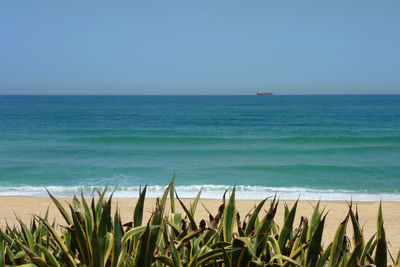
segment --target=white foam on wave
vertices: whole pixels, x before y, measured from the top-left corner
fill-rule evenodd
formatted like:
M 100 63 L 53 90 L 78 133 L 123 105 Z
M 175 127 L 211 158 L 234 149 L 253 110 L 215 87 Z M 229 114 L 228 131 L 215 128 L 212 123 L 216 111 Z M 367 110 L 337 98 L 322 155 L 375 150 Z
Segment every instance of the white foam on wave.
M 236 199 L 262 199 L 276 195 L 280 200 L 331 200 L 376 201 L 382 200 L 385 201 L 400 201 L 400 193 L 376 192 L 359 192 L 348 190 L 336 190 L 314 189 L 298 187 L 268 187 L 258 186 L 236 185 Z M 224 192 L 230 187 L 226 185 L 191 185 L 189 186 L 175 186 L 175 188 L 181 198 L 194 198 L 202 187 L 201 199 L 221 199 Z M 4 187 L 0 187 L 0 196 L 46 196 L 48 195 L 44 187 L 36 186 L 14 186 Z M 61 197 L 69 197 L 82 192 L 87 196 L 91 196 L 93 191 L 96 187 L 103 191 L 104 186 L 48 186 L 47 188 L 53 195 Z M 119 186 L 115 192 L 113 197 L 120 198 L 127 198 L 138 197 L 140 186 Z M 152 198 L 160 197 L 163 193 L 166 187 L 161 185 L 152 185 L 148 186 L 146 196 Z M 107 194 L 111 194 L 112 186 Z

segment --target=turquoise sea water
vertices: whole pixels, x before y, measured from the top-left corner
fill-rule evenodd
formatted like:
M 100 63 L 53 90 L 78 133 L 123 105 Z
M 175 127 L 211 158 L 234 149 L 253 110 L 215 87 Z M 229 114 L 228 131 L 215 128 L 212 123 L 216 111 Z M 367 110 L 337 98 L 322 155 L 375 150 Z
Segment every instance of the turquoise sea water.
M 400 95 L 384 96 L 273 96 L 0 96 L 0 195 L 46 195 L 43 184 L 58 196 L 71 195 L 83 190 L 89 194 L 95 186 L 118 185 L 116 196 L 137 196 L 139 186 L 149 184 L 149 196 L 159 196 L 176 171 L 177 193 L 183 197 L 192 197 L 204 185 L 203 197 L 219 198 L 228 186 L 237 185 L 239 198 L 263 198 L 277 193 L 281 199 L 313 199 L 400 200 Z

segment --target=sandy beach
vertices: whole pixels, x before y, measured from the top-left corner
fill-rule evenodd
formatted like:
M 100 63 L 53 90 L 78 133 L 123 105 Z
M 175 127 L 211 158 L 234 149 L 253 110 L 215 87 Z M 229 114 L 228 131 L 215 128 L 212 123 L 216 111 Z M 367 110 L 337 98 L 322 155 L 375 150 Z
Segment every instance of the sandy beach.
M 64 220 L 49 197 L 0 197 L 0 227 L 4 228 L 6 221 L 11 225 L 18 223 L 14 216 L 20 217 L 25 222 L 30 222 L 32 214 L 43 216 L 49 206 L 49 218 L 54 219 L 60 224 L 64 224 Z M 398 223 L 400 220 L 400 202 L 383 202 L 384 225 L 389 243 L 389 250 L 392 254 L 396 253 L 400 248 L 400 228 Z M 336 230 L 340 222 L 345 218 L 348 211 L 348 204 L 343 201 L 322 201 L 320 207 L 325 207 L 328 212 L 323 238 L 324 246 L 328 245 L 329 240 L 333 240 Z M 353 205 L 357 205 L 359 212 L 360 222 L 367 238 L 371 237 L 376 231 L 376 221 L 379 204 L 379 202 L 354 202 Z M 113 200 L 113 213 L 118 205 L 123 223 L 132 221 L 133 211 L 137 200 L 132 198 L 117 198 Z M 203 203 L 211 213 L 216 214 L 218 207 L 221 203 L 221 200 L 202 199 L 199 204 L 196 211 L 196 221 L 203 218 L 208 219 L 208 213 L 201 203 Z M 302 215 L 310 218 L 314 207 L 318 201 L 300 201 L 297 210 L 295 224 L 296 228 Z M 260 201 L 253 200 L 236 200 L 236 206 L 242 218 Z M 148 219 L 154 207 L 155 199 L 146 199 L 144 210 L 145 215 L 144 220 Z M 283 223 L 284 201 L 280 201 L 278 212 L 275 218 L 280 227 Z M 66 205 L 72 198 L 59 198 L 60 202 Z M 347 229 L 349 237 L 352 237 L 351 223 Z M 286 201 L 290 208 L 295 201 Z M 190 199 L 183 199 L 185 204 L 190 202 Z M 265 203 L 265 210 L 270 204 Z M 182 208 L 177 210 L 183 212 Z M 168 214 L 169 209 L 165 210 Z

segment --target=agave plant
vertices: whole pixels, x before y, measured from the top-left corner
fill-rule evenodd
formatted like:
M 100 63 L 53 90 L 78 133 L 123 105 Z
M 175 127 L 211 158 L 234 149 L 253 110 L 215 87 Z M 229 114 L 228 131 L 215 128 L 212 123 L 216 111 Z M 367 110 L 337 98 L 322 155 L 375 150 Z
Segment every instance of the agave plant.
M 201 189 L 190 205 L 186 206 L 175 191 L 175 179 L 173 178 L 163 195 L 157 201 L 149 220 L 143 224 L 143 210 L 147 186 L 140 190 L 132 221 L 123 224 L 119 214 L 118 207 L 113 217 L 111 213 L 112 192 L 109 198 L 105 199 L 107 188 L 101 192 L 97 190 L 98 196 L 97 200 L 93 197 L 88 204 L 82 193 L 80 199 L 74 197 L 67 211 L 54 196 L 47 192 L 64 219 L 64 224 L 49 223 L 47 211 L 43 218 L 34 215 L 28 228 L 20 219 L 19 226 L 6 226 L 5 230 L 0 229 L 0 266 L 114 266 L 189 266 L 311 266 L 387 266 L 388 257 L 386 237 L 383 225 L 382 204 L 379 208 L 376 234 L 366 240 L 358 220 L 358 211 L 353 212 L 353 206 L 349 204 L 349 212 L 337 229 L 334 239 L 327 247 L 323 247 L 322 239 L 327 213 L 317 204 L 310 219 L 302 217 L 298 226 L 294 226 L 298 201 L 291 208 L 285 204 L 284 223 L 280 227 L 274 222 L 279 203 L 276 197 L 262 201 L 242 219 L 236 209 L 235 196 L 235 187 L 225 192 L 217 213 L 196 221 L 195 214 L 201 194 Z M 346 227 L 350 220 L 354 231 L 351 239 L 347 236 Z M 400 252 L 395 258 L 389 254 L 394 266 L 399 266 Z M 166 215 L 166 198 L 170 198 L 170 214 Z M 183 213 L 178 212 L 176 202 L 180 206 Z M 263 210 L 268 201 L 269 206 L 264 214 Z M 231 196 L 225 200 L 229 191 Z

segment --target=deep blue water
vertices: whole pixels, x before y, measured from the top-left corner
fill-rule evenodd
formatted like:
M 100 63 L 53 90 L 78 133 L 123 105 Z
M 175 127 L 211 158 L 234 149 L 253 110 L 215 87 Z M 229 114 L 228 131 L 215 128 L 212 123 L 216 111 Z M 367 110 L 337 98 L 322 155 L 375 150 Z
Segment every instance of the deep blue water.
M 43 184 L 59 195 L 67 195 L 84 190 L 89 192 L 94 186 L 118 185 L 117 196 L 136 196 L 138 187 L 149 183 L 150 195 L 158 196 L 175 172 L 179 194 L 190 197 L 204 184 L 204 197 L 220 197 L 226 187 L 237 184 L 240 198 L 262 198 L 277 191 L 282 198 L 327 199 L 340 199 L 344 197 L 356 199 L 400 199 L 400 95 L 314 96 L 273 96 L 0 96 L 0 195 L 45 195 Z

